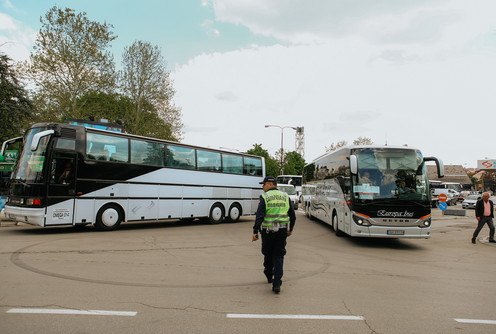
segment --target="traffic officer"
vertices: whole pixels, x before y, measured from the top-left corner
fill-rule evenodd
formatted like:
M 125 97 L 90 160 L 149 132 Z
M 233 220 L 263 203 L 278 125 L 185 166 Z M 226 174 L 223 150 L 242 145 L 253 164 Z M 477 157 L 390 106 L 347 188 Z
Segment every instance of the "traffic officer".
M 289 196 L 284 192 L 278 190 L 276 180 L 272 175 L 264 178 L 262 182 L 264 192 L 261 196 L 256 214 L 255 222 L 253 229 L 252 241 L 257 241 L 261 232 L 262 237 L 262 246 L 261 250 L 264 257 L 264 273 L 267 278 L 268 283 L 273 283 L 272 291 L 278 295 L 282 282 L 284 257 L 286 253 L 286 238 L 292 234 L 296 219 L 295 212 L 291 204 Z

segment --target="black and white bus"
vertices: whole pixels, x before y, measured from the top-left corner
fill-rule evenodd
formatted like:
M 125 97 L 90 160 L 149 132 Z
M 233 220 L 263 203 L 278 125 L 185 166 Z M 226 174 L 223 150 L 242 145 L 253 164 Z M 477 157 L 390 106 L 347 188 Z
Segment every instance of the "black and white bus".
M 150 138 L 75 125 L 55 123 L 40 123 L 33 126 L 25 134 L 24 147 L 12 176 L 9 199 L 4 210 L 10 219 L 44 227 L 48 226 L 93 224 L 97 230 L 113 230 L 122 222 L 202 218 L 212 223 L 221 223 L 224 219 L 235 222 L 241 216 L 255 213 L 262 190 L 259 183 L 265 175 L 265 165 L 262 157 L 193 146 Z
M 308 217 L 316 218 L 332 226 L 337 235 L 347 234 L 350 236 L 396 238 L 429 238 L 431 222 L 431 196 L 427 171 L 425 161 L 436 161 L 439 177 L 443 177 L 443 163 L 434 157 L 423 157 L 421 152 L 417 149 L 406 147 L 378 146 L 348 146 L 323 155 L 306 166 L 303 175 L 305 186 L 313 185 L 314 189 L 305 201 L 304 209 Z

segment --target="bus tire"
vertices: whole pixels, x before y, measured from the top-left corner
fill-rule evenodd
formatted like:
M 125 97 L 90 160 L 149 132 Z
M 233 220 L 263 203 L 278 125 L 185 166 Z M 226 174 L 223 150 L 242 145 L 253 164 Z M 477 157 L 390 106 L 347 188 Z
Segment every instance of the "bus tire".
M 228 217 L 227 220 L 232 223 L 236 222 L 239 220 L 242 213 L 242 211 L 240 205 L 237 203 L 233 203 L 229 209 Z
M 309 218 L 310 220 L 314 220 L 314 218 L 311 213 L 310 209 L 310 205 L 305 205 L 305 213 L 308 219 Z
M 341 235 L 342 237 L 343 233 L 339 228 L 338 218 L 337 214 L 333 214 L 332 222 L 332 226 L 335 232 L 336 236 L 340 237 Z
M 219 224 L 223 222 L 225 218 L 225 210 L 222 204 L 218 203 L 216 203 L 210 208 L 210 213 L 208 218 L 208 222 L 211 224 Z
M 110 231 L 115 229 L 119 226 L 123 219 L 123 215 L 120 207 L 114 204 L 105 205 L 98 211 L 95 224 L 95 229 L 101 231 Z

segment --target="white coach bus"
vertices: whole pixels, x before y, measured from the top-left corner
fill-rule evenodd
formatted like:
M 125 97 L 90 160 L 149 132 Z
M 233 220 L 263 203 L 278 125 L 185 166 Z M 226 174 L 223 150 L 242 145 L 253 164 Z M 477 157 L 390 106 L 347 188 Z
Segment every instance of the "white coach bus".
M 12 176 L 9 197 L 5 210 L 10 219 L 44 227 L 51 226 L 93 224 L 97 230 L 113 230 L 122 222 L 151 221 L 202 218 L 212 223 L 219 223 L 224 220 L 237 221 L 241 215 L 250 215 L 255 213 L 262 190 L 259 183 L 265 175 L 265 165 L 262 157 L 193 146 L 150 138 L 75 125 L 55 123 L 40 123 L 33 126 L 25 134 L 24 147 Z
M 347 234 L 354 237 L 415 238 L 429 238 L 431 222 L 431 195 L 425 161 L 433 161 L 437 163 L 439 178 L 444 174 L 442 162 L 433 157 L 423 157 L 419 150 L 408 147 L 376 146 L 350 146 L 322 155 L 304 168 L 304 187 L 312 186 L 312 190 L 304 201 L 304 208 L 307 216 L 316 218 L 332 226 L 337 235 Z

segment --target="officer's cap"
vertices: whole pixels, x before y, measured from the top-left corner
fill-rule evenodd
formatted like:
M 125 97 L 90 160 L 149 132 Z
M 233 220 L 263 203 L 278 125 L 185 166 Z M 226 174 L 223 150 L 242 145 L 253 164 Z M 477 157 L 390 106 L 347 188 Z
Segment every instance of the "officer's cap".
M 275 177 L 271 176 L 268 176 L 264 178 L 262 182 L 258 183 L 260 184 L 264 184 L 268 182 L 275 183 L 277 182 Z

